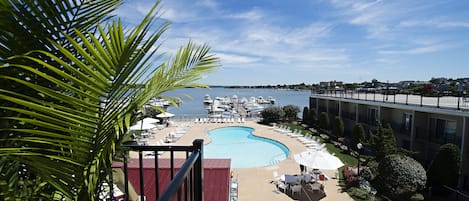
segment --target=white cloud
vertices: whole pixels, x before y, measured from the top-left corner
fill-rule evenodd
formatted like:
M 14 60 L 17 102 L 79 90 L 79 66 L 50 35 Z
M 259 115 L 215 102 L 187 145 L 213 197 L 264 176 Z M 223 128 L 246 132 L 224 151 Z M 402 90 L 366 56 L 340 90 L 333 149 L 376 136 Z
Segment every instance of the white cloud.
M 408 20 L 400 22 L 399 26 L 406 27 L 425 27 L 444 28 L 469 28 L 469 21 L 465 22 L 461 21 L 447 21 L 436 19 L 429 19 L 427 20 Z
M 215 10 L 218 8 L 218 3 L 214 0 L 200 0 L 199 2 L 198 0 L 196 4 L 198 5 L 202 5 L 200 6 L 206 7 L 210 9 Z
M 435 44 L 436 45 L 432 45 L 419 47 L 409 49 L 397 50 L 381 50 L 377 52 L 380 54 L 395 55 L 399 54 L 400 55 L 412 55 L 429 53 L 436 52 L 449 48 L 448 47 L 447 45 Z
M 219 57 L 222 64 L 238 64 L 251 63 L 256 62 L 260 60 L 260 58 L 245 56 L 244 56 L 233 54 L 219 53 L 215 52 L 218 58 Z
M 235 13 L 227 15 L 227 18 L 238 19 L 240 19 L 254 21 L 258 20 L 264 17 L 264 15 L 261 10 L 253 9 L 252 10 L 244 12 L 239 13 Z

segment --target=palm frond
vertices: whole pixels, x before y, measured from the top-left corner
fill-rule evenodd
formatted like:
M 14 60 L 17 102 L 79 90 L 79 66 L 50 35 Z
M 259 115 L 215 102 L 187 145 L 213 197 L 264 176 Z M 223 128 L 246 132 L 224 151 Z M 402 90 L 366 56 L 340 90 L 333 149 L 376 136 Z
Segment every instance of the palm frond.
M 24 165 L 28 171 L 34 173 L 40 180 L 48 182 L 56 191 L 52 195 L 81 200 L 96 199 L 98 185 L 106 178 L 102 171 L 109 173 L 114 151 L 118 142 L 127 132 L 129 126 L 137 111 L 150 99 L 170 90 L 181 88 L 204 86 L 195 82 L 204 74 L 209 72 L 218 65 L 218 59 L 209 53 L 208 45 L 197 46 L 191 42 L 179 50 L 175 57 L 167 59 L 154 70 L 154 74 L 149 80 L 144 82 L 145 88 L 135 87 L 149 71 L 153 71 L 155 59 L 162 57 L 156 51 L 151 52 L 152 47 L 158 46 L 159 39 L 169 26 L 167 22 L 161 22 L 155 30 L 152 26 L 157 22 L 159 1 L 140 24 L 125 35 L 121 21 L 114 22 L 104 27 L 97 26 L 98 33 L 76 29 L 71 33 L 63 32 L 63 41 L 48 41 L 57 52 L 39 49 L 8 57 L 5 64 L 0 67 L 0 71 L 21 71 L 44 81 L 39 83 L 18 78 L 10 74 L 0 75 L 0 80 L 14 83 L 18 88 L 0 88 L 0 101 L 8 103 L 0 107 L 7 115 L 0 116 L 0 121 L 14 122 L 10 126 L 0 129 L 0 133 L 11 133 L 11 137 L 0 139 L 0 157 Z M 86 2 L 81 4 L 63 3 L 50 13 L 61 13 L 65 7 L 76 6 L 83 6 Z M 62 16 L 63 19 L 52 19 L 50 23 L 60 23 L 68 17 Z M 39 182 L 37 189 L 42 189 L 43 183 Z M 22 93 L 26 89 L 32 96 Z

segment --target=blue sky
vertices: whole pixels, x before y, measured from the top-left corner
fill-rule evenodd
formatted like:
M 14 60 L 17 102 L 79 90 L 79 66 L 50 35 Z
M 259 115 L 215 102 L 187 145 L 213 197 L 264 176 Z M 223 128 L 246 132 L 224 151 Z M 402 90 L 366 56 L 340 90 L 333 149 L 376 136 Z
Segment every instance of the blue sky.
M 402 80 L 428 80 L 432 77 L 469 77 L 469 0 L 440 0 L 436 1 L 418 0 L 367 1 L 363 0 L 244 0 L 163 0 L 162 5 L 162 18 L 171 22 L 171 26 L 164 36 L 165 41 L 160 50 L 171 54 L 180 46 L 191 40 L 199 44 L 208 43 L 221 62 L 221 67 L 201 80 L 204 83 L 218 85 L 256 85 L 305 83 L 310 84 L 325 81 L 338 80 L 348 82 L 357 82 L 370 81 L 374 78 L 383 81 L 396 82 Z M 127 0 L 116 13 L 126 25 L 136 25 L 155 2 L 147 0 Z

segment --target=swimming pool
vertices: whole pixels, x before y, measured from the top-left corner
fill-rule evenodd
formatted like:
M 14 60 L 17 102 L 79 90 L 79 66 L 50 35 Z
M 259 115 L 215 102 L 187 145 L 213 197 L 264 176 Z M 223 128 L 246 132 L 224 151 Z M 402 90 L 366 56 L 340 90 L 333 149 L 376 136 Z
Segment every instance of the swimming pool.
M 215 129 L 208 133 L 212 141 L 204 147 L 204 158 L 231 158 L 231 168 L 247 168 L 267 166 L 275 164 L 287 158 L 289 153 L 288 149 L 285 145 L 273 140 L 252 135 L 254 128 L 239 126 L 234 126 L 230 127 L 227 127 Z

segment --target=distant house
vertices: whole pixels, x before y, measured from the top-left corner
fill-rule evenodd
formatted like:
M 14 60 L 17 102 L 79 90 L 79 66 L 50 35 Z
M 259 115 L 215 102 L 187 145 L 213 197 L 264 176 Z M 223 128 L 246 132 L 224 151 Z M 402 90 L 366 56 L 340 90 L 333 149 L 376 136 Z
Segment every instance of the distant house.
M 333 80 L 335 81 L 324 82 L 320 82 L 319 85 L 322 88 L 330 88 L 341 87 L 343 86 L 343 82 L 341 81 L 337 81 Z

